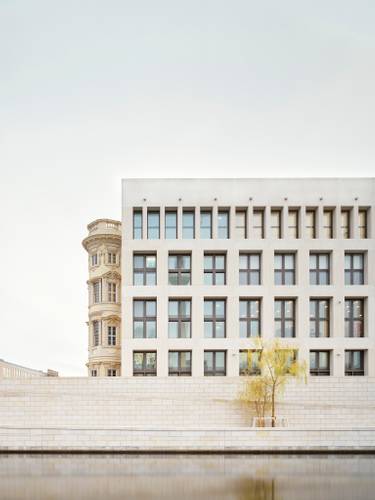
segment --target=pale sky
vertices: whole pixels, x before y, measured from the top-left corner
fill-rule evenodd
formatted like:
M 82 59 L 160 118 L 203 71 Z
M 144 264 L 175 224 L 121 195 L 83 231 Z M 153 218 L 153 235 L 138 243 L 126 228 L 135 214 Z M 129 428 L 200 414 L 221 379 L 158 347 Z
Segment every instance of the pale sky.
M 87 347 L 87 257 L 81 245 L 88 222 L 101 217 L 120 219 L 121 177 L 373 176 L 375 155 L 375 0 L 241 0 L 98 0 L 0 0 L 0 257 L 3 271 L 0 287 L 0 358 L 39 369 L 53 368 L 63 375 L 86 375 Z

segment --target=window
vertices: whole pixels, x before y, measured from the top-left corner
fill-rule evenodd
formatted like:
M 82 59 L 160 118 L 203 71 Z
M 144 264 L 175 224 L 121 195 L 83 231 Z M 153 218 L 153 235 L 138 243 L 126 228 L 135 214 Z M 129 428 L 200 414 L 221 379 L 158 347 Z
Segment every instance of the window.
M 250 254 L 240 254 L 239 259 L 239 285 L 261 285 L 261 253 L 252 253 Z
M 94 303 L 100 303 L 101 301 L 101 282 L 100 280 L 93 282 L 93 297 Z
M 333 210 L 331 209 L 324 209 L 323 212 L 323 233 L 324 237 L 329 239 L 333 238 Z
M 364 350 L 345 350 L 345 375 L 350 376 L 364 376 Z
M 327 253 L 310 253 L 310 272 L 309 270 L 310 277 L 310 285 L 330 285 L 330 255 Z
M 345 299 L 345 337 L 364 337 L 364 303 L 363 299 Z
M 330 337 L 330 304 L 328 299 L 310 299 L 310 337 Z
M 243 239 L 247 238 L 247 216 L 246 209 L 236 209 L 235 218 L 235 234 L 236 238 L 241 239 Z
M 117 300 L 117 288 L 116 283 L 109 282 L 107 285 L 108 287 L 108 302 L 116 302 Z
M 100 342 L 100 328 L 101 324 L 99 321 L 95 320 L 93 322 L 93 342 L 94 346 L 99 346 Z
M 108 326 L 108 345 L 110 346 L 114 346 L 116 345 L 117 327 L 115 326 Z
M 260 363 L 260 354 L 261 354 L 260 350 L 240 350 L 239 357 L 239 375 L 243 375 L 247 376 L 252 375 L 252 376 L 261 374 Z
M 274 258 L 275 266 L 274 273 L 275 285 L 295 285 L 295 254 L 275 254 Z
M 241 299 L 239 303 L 240 338 L 261 337 L 261 323 L 260 300 L 258 299 Z
M 351 238 L 350 237 L 350 210 L 346 209 L 342 209 L 344 210 L 341 210 L 341 237 L 345 239 Z
M 310 351 L 310 375 L 317 376 L 330 376 L 330 351 Z
M 225 300 L 219 299 L 204 299 L 204 334 L 205 338 L 226 338 L 225 320 L 226 314 Z
M 147 214 L 147 238 L 150 239 L 159 239 L 160 237 L 160 215 L 159 211 L 153 210 L 149 210 Z
M 229 210 L 219 210 L 218 213 L 218 238 L 224 239 L 228 239 L 229 237 Z
M 205 254 L 204 259 L 204 285 L 225 285 L 226 281 L 226 259 L 225 255 L 221 254 Z
M 156 285 L 156 254 L 134 254 L 133 257 L 133 283 L 135 286 L 144 285 Z
M 306 209 L 305 225 L 306 227 L 306 236 L 313 239 L 316 238 L 316 210 L 314 209 Z
M 168 273 L 168 283 L 171 285 L 191 285 L 191 256 L 188 254 L 169 254 L 168 264 L 169 268 Z
M 254 238 L 260 238 L 260 239 L 264 238 L 264 210 L 262 209 L 254 209 L 253 212 L 253 228 L 252 226 L 253 234 Z
M 93 254 L 92 256 L 91 254 L 91 266 L 95 266 L 98 265 L 98 256 L 97 254 Z
M 212 212 L 209 210 L 201 210 L 200 215 L 200 235 L 201 239 L 211 239 L 212 237 Z
M 298 223 L 299 222 L 298 211 L 297 209 L 289 209 L 288 212 L 288 234 L 290 238 L 299 238 Z
M 364 285 L 364 253 L 345 253 L 345 285 Z
M 116 264 L 117 262 L 117 254 L 111 252 L 107 254 L 107 263 L 110 264 Z
M 169 317 L 168 328 L 168 334 L 169 338 L 191 338 L 191 300 L 174 299 L 170 299 L 169 302 L 168 313 Z
M 156 338 L 156 300 L 134 300 L 133 305 L 133 338 Z
M 115 377 L 117 376 L 117 372 L 116 369 L 107 369 L 107 376 L 110 377 Z
M 133 213 L 133 239 L 142 239 L 143 235 L 143 227 L 142 214 L 142 210 L 134 210 Z
M 172 210 L 167 210 L 165 213 L 165 239 L 176 239 L 177 237 L 177 212 L 176 210 L 170 211 Z
M 133 351 L 133 376 L 156 376 L 157 372 L 157 355 L 156 351 Z
M 226 351 L 204 351 L 204 376 L 226 376 Z
M 192 372 L 191 371 L 191 351 L 169 351 L 169 358 L 168 356 L 169 364 L 169 376 L 191 376 Z
M 367 232 L 367 210 L 365 209 L 359 209 L 358 216 L 358 226 L 359 238 L 366 238 L 368 237 Z
M 275 330 L 275 336 L 278 337 L 289 337 L 287 338 L 295 337 L 295 301 L 288 299 L 277 299 L 274 304 Z
M 184 210 L 183 212 L 182 229 L 182 237 L 185 239 L 194 239 L 195 237 L 195 214 L 193 210 Z
M 91 376 L 93 377 L 97 377 L 97 371 L 96 369 L 92 369 L 91 372 Z
M 271 237 L 276 238 L 281 238 L 281 210 L 279 209 L 274 209 L 272 210 L 271 211 Z

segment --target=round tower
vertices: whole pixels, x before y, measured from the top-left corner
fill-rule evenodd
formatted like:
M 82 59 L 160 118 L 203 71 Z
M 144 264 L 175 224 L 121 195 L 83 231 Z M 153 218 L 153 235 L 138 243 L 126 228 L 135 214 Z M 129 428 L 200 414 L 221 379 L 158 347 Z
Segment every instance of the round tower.
M 109 219 L 99 219 L 94 221 L 87 226 L 89 234 L 82 243 L 88 254 L 89 280 L 87 281 L 89 302 L 88 307 L 89 312 L 88 331 L 88 376 L 121 376 L 121 370 L 121 247 L 121 222 Z

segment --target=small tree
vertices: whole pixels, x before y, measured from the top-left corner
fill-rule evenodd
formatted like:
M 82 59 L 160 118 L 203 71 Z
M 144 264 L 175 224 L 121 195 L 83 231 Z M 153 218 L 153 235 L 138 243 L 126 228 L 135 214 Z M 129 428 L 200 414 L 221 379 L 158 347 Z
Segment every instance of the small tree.
M 292 376 L 299 380 L 302 378 L 306 379 L 306 363 L 297 361 L 295 349 L 281 344 L 277 339 L 267 344 L 260 341 L 257 342 L 257 351 L 248 350 L 248 366 L 253 366 L 254 353 L 259 353 L 258 362 L 258 366 L 259 374 L 254 377 L 248 377 L 245 384 L 245 387 L 240 396 L 243 401 L 254 405 L 257 416 L 263 420 L 267 411 L 270 410 L 271 414 L 272 427 L 275 427 L 276 415 L 276 400 L 284 391 L 286 385 Z

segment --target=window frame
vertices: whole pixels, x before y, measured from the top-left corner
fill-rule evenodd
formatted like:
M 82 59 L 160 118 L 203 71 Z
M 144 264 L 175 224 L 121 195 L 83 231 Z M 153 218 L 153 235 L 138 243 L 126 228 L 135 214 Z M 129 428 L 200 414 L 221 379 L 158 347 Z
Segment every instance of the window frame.
M 116 346 L 117 344 L 117 326 L 113 325 L 107 325 L 107 345 L 110 346 Z
M 308 234 L 307 237 L 310 239 L 316 239 L 316 209 L 314 208 L 307 208 L 305 212 L 305 229 Z M 312 225 L 308 224 L 309 220 L 309 216 L 312 216 Z
M 351 237 L 351 209 L 347 208 L 345 208 L 340 210 L 340 234 L 341 238 L 346 239 L 350 239 Z M 346 219 L 345 223 L 344 221 L 344 215 Z
M 287 216 L 288 218 L 287 224 L 288 228 L 288 237 L 294 239 L 299 239 L 300 236 L 299 231 L 299 209 L 297 208 L 288 208 Z M 294 224 L 292 226 L 290 219 L 291 216 L 294 216 L 295 218 Z
M 133 298 L 133 339 L 150 339 L 157 338 L 157 300 L 150 298 Z M 147 336 L 147 322 L 154 322 L 155 326 L 155 336 Z M 135 322 L 143 322 L 143 329 L 142 327 L 143 335 L 140 337 L 135 335 Z M 155 305 L 155 316 L 147 315 L 147 303 L 152 301 Z M 144 304 L 142 305 L 143 315 L 141 316 L 136 316 L 135 314 L 136 302 L 141 302 Z
M 261 328 L 262 324 L 261 317 L 261 309 L 262 305 L 261 298 L 244 298 L 240 297 L 239 302 L 239 338 L 261 338 Z M 258 309 L 258 315 L 253 317 L 251 313 L 252 307 L 252 303 L 257 303 Z M 244 317 L 241 316 L 241 303 L 246 303 L 246 316 Z M 246 323 L 246 336 L 241 335 L 241 323 Z M 253 324 L 257 325 L 257 335 L 252 335 L 252 326 Z
M 150 240 L 155 240 L 160 239 L 160 210 L 158 209 L 148 209 L 147 212 L 147 239 Z M 157 217 L 158 223 L 157 225 L 153 225 L 151 226 L 150 222 L 150 218 L 156 215 Z M 151 234 L 153 230 L 156 230 L 157 237 L 151 236 Z
M 345 277 L 345 285 L 352 285 L 357 286 L 365 284 L 365 256 L 364 252 L 345 252 L 345 271 L 344 269 Z M 359 268 L 354 267 L 354 263 L 355 257 L 360 257 L 363 265 Z M 357 272 L 361 276 L 360 283 L 354 283 L 355 279 L 354 278 Z M 349 268 L 347 267 L 346 262 L 348 256 L 350 263 Z M 349 279 L 347 280 L 348 275 Z
M 334 209 L 328 208 L 324 208 L 323 211 L 323 231 L 324 237 L 328 239 L 332 239 L 333 237 L 333 225 L 334 213 Z M 328 218 L 328 225 L 326 222 L 326 218 Z
M 362 208 L 358 209 L 358 235 L 360 239 L 367 239 L 368 237 L 368 209 L 366 208 Z M 362 215 L 364 220 L 362 224 L 361 218 L 362 220 L 362 218 Z
M 204 276 L 204 286 L 222 286 L 226 285 L 226 253 L 220 253 L 204 252 L 204 268 L 203 272 Z M 217 258 L 223 258 L 224 262 L 224 267 L 221 269 L 216 267 L 216 262 Z M 211 258 L 212 260 L 212 268 L 206 268 L 206 262 L 205 264 L 206 257 Z M 224 277 L 223 283 L 216 283 L 217 280 L 216 275 L 219 275 Z M 212 283 L 206 283 L 206 275 L 210 275 L 212 278 Z
M 312 297 L 309 301 L 309 338 L 329 338 L 331 335 L 331 329 L 330 312 L 331 310 L 330 299 L 321 297 Z M 320 316 L 320 303 L 324 302 L 327 306 L 327 317 Z M 327 335 L 321 335 L 321 323 L 326 323 Z M 311 304 L 314 303 L 314 315 L 311 314 Z M 311 327 L 312 324 L 314 324 L 314 330 L 315 334 L 312 336 Z
M 164 218 L 164 238 L 169 240 L 173 240 L 178 238 L 178 213 L 177 209 L 165 209 Z M 173 216 L 174 218 L 174 224 L 172 225 L 167 224 L 167 221 L 169 216 Z M 170 230 L 174 231 L 174 236 L 168 236 L 167 234 L 168 230 Z
M 265 213 L 265 209 L 263 208 L 255 208 L 253 209 L 252 218 L 252 230 L 254 238 L 258 239 L 264 239 L 265 235 L 265 225 L 264 223 L 265 219 L 264 215 Z M 259 222 L 257 220 L 258 216 L 259 218 L 260 225 L 256 225 L 255 222 Z M 260 233 L 260 237 L 259 235 L 258 233 Z
M 235 211 L 235 237 L 238 239 L 247 239 L 247 209 L 245 208 L 236 208 Z M 239 224 L 239 217 L 241 217 L 241 224 Z
M 133 359 L 133 376 L 157 376 L 157 351 L 155 350 L 135 350 L 132 357 Z M 137 370 L 135 368 L 135 364 L 134 362 L 136 353 L 137 354 L 142 354 L 142 368 Z M 155 358 L 155 362 L 153 367 L 151 368 L 147 368 L 148 363 L 147 362 L 147 354 L 153 354 Z
M 204 311 L 204 338 L 226 338 L 226 299 L 222 298 L 204 298 L 204 309 L 207 302 L 212 302 L 212 316 L 206 315 Z M 223 317 L 217 316 L 216 311 L 216 302 L 224 302 L 224 313 Z M 206 337 L 205 332 L 205 323 L 212 323 L 212 336 Z M 222 337 L 216 335 L 217 331 L 217 323 L 224 323 L 224 333 Z
M 191 286 L 192 268 L 192 258 L 191 253 L 168 253 L 168 285 L 173 286 Z M 177 267 L 174 269 L 170 267 L 170 258 L 177 258 Z M 186 257 L 190 258 L 189 259 L 189 268 L 185 269 L 181 264 Z M 171 283 L 170 279 L 172 275 L 177 275 L 177 283 Z M 184 275 L 189 277 L 189 282 L 184 284 L 183 280 Z
M 365 302 L 364 298 L 360 297 L 351 298 L 345 297 L 344 308 L 345 308 L 344 321 L 345 322 L 344 333 L 345 338 L 361 338 L 365 337 L 365 317 L 364 319 L 365 311 Z M 356 316 L 354 312 L 355 308 L 355 302 L 358 302 L 360 305 L 360 315 Z M 355 331 L 355 326 L 356 322 L 360 324 L 360 335 L 354 335 Z M 349 308 L 349 315 L 347 314 Z
M 101 325 L 101 321 L 99 320 L 94 320 L 92 321 L 93 329 L 93 347 L 97 347 L 100 345 Z
M 366 350 L 362 349 L 345 349 L 345 376 L 365 376 L 365 354 Z M 355 368 L 353 363 L 354 353 L 358 352 L 360 353 L 360 368 Z M 347 358 L 349 358 L 350 363 L 347 362 Z M 349 364 L 349 368 L 348 365 Z
M 193 209 L 183 209 L 182 216 L 182 239 L 195 239 L 195 210 Z M 192 216 L 192 226 L 188 225 L 185 224 L 185 218 L 186 214 L 188 216 Z M 192 231 L 192 236 L 187 237 L 185 231 Z
M 157 253 L 143 253 L 133 252 L 133 286 L 157 286 Z M 147 257 L 155 257 L 155 267 L 151 267 L 147 266 Z M 142 274 L 143 277 L 142 284 L 135 284 L 135 274 Z M 136 258 L 142 258 L 143 262 L 143 267 L 136 267 L 135 262 Z M 154 278 L 154 283 L 148 284 L 147 279 L 149 275 L 154 275 L 155 279 Z
M 254 286 L 261 285 L 262 281 L 261 282 L 262 277 L 261 273 L 262 263 L 262 256 L 261 252 L 239 252 L 239 286 L 247 286 L 251 285 Z M 251 268 L 251 256 L 258 256 L 259 268 Z M 241 257 L 246 257 L 247 267 L 245 268 L 241 267 Z M 241 272 L 242 274 L 246 273 L 246 283 L 242 284 L 241 281 Z M 251 281 L 253 276 L 257 276 L 257 283 L 252 283 Z
M 213 218 L 212 209 L 200 209 L 200 239 L 212 239 L 213 236 L 212 231 L 212 226 Z M 203 225 L 202 222 L 202 216 L 209 216 L 209 226 Z M 209 236 L 203 236 L 202 238 L 202 232 L 203 234 L 204 230 L 209 230 Z
M 270 228 L 271 233 L 271 237 L 275 239 L 281 239 L 281 229 L 282 213 L 282 209 L 278 208 L 272 208 L 270 212 L 270 217 L 271 221 Z M 277 224 L 274 223 L 274 216 L 276 216 L 277 214 Z
M 168 353 L 168 376 L 192 376 L 192 350 L 169 350 Z M 171 368 L 170 361 L 170 355 L 177 353 L 178 357 L 178 367 L 176 368 Z M 189 368 L 186 368 L 182 367 L 182 361 L 181 363 L 182 354 L 189 354 L 190 358 L 189 362 L 190 364 Z
M 274 298 L 274 312 L 275 334 L 275 338 L 296 338 L 296 298 Z M 286 317 L 286 306 L 289 301 L 293 304 L 292 308 L 293 312 L 292 317 Z M 292 335 L 285 336 L 286 328 L 286 321 L 291 322 L 292 328 Z M 277 301 L 281 303 L 281 313 L 280 318 L 276 317 L 276 305 Z M 276 325 L 280 322 L 280 336 L 276 335 L 277 330 Z
M 292 286 L 296 285 L 296 252 L 274 252 L 274 284 L 277 286 Z M 285 267 L 286 257 L 292 258 L 293 262 L 293 267 L 290 269 Z M 281 267 L 276 269 L 276 258 L 281 256 Z M 292 277 L 292 283 L 286 283 L 286 276 L 290 274 Z M 281 276 L 280 283 L 277 283 L 277 276 Z
M 331 374 L 331 351 L 326 349 L 324 350 L 318 350 L 314 349 L 309 351 L 309 375 L 312 376 L 330 376 Z M 322 353 L 327 354 L 328 362 L 328 367 L 321 367 L 320 361 L 320 354 Z M 311 355 L 314 354 L 316 367 L 314 368 L 311 367 Z
M 204 356 L 203 360 L 204 364 L 204 376 L 226 376 L 227 366 L 227 351 L 225 350 L 204 350 Z M 217 357 L 217 353 L 223 353 L 224 357 L 224 368 L 221 370 L 218 369 L 216 365 L 217 365 L 216 359 Z M 209 354 L 207 353 L 212 353 L 212 359 L 213 361 L 211 370 L 206 369 L 206 354 Z
M 222 209 L 218 209 L 217 216 L 217 238 L 220 239 L 229 239 L 230 237 L 230 209 L 224 208 L 220 208 Z M 221 225 L 221 217 L 225 216 L 226 223 L 225 225 Z
M 260 361 L 261 353 L 261 349 L 240 349 L 239 352 L 239 376 L 257 376 L 261 375 L 261 369 L 259 365 Z M 254 354 L 257 353 L 258 355 L 256 362 L 252 362 L 252 365 L 249 369 L 248 362 L 248 351 L 250 351 Z M 246 366 L 248 367 L 244 368 L 241 368 L 242 362 L 241 357 L 242 359 L 242 355 L 246 355 L 246 359 L 247 361 Z
M 179 339 L 186 339 L 192 337 L 192 302 L 191 298 L 168 298 L 168 338 Z M 171 316 L 169 309 L 170 302 L 177 302 L 177 306 L 178 310 L 177 316 Z M 174 324 L 177 323 L 177 337 L 170 336 L 169 328 L 170 324 Z M 182 326 L 187 323 L 189 324 L 189 336 L 182 336 L 182 332 L 185 332 L 185 328 Z M 184 306 L 183 308 L 184 303 L 189 303 L 189 315 L 183 315 Z
M 143 210 L 141 209 L 133 209 L 133 239 L 136 240 L 143 239 Z M 138 224 L 138 221 L 140 221 L 140 224 Z M 140 236 L 137 235 L 139 234 Z
M 314 251 L 309 253 L 309 284 L 312 286 L 327 286 L 331 285 L 331 253 L 327 252 L 318 252 Z M 327 263 L 328 267 L 326 268 L 320 267 L 320 263 L 321 257 L 327 257 Z M 311 257 L 316 257 L 316 267 L 314 268 L 311 267 Z M 327 283 L 321 283 L 321 276 L 327 276 Z M 312 275 L 316 276 L 315 277 L 315 283 L 312 282 Z

